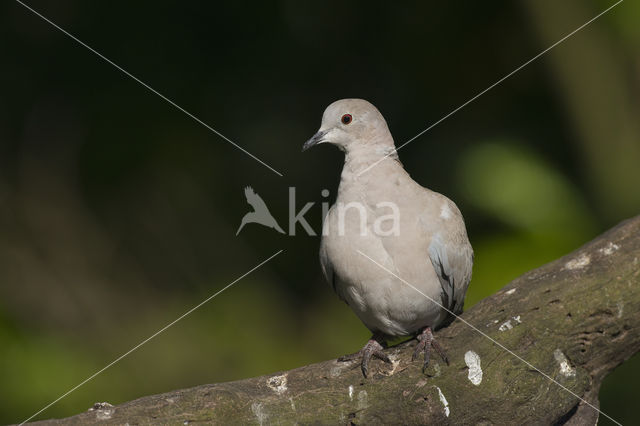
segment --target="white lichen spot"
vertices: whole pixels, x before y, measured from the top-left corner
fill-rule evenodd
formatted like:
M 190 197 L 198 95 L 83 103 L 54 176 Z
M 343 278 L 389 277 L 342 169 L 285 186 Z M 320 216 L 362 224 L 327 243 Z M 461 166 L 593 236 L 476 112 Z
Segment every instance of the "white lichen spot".
M 606 256 L 608 256 L 612 254 L 620 248 L 620 246 L 612 242 L 609 242 L 606 247 L 599 249 L 599 252 L 605 255 Z
M 448 402 L 445 397 L 441 390 L 438 386 L 435 386 L 438 392 L 439 396 L 439 398 L 444 407 L 445 414 L 448 418 L 450 414 L 450 410 Z
M 468 378 L 471 382 L 473 384 L 477 386 L 482 382 L 483 373 L 481 367 L 481 361 L 479 355 L 473 351 L 467 351 L 464 356 L 465 362 L 469 370 L 468 373 Z
M 176 401 L 172 398 L 167 398 L 164 400 L 170 404 L 172 404 Z
M 353 385 L 349 385 L 348 390 L 348 394 L 351 401 L 353 400 L 353 397 L 354 389 Z
M 448 203 L 444 203 L 441 207 L 440 212 L 440 217 L 445 220 L 447 220 L 451 218 L 452 213 Z
M 400 363 L 397 356 L 397 353 L 393 354 L 389 354 L 388 356 L 391 361 L 391 370 L 387 371 L 381 371 L 381 374 L 387 376 L 392 376 L 396 371 L 396 370 Z
M 578 257 L 569 261 L 564 265 L 565 269 L 572 270 L 580 269 L 585 267 L 589 265 L 591 260 L 589 255 L 585 254 L 583 254 Z
M 368 407 L 368 396 L 367 391 L 363 390 L 358 393 L 358 402 L 357 407 L 359 410 L 364 409 Z
M 624 305 L 622 301 L 620 301 L 616 303 L 617 308 L 617 318 L 621 318 L 623 314 L 624 309 Z
M 495 319 L 496 320 L 492 320 L 492 322 L 486 324 L 486 327 L 490 327 L 499 322 L 499 320 Z
M 251 409 L 253 413 L 256 417 L 260 425 L 263 425 L 266 421 L 268 419 L 268 415 L 264 412 L 263 405 L 263 404 L 258 402 L 254 402 L 251 406 Z
M 499 326 L 499 331 L 503 332 L 511 329 L 515 326 L 512 322 L 512 319 L 515 323 L 515 325 L 518 325 L 522 323 L 520 314 L 516 316 L 514 316 Z
M 512 289 L 511 289 L 505 292 L 506 295 L 510 295 L 514 293 L 517 290 L 514 288 Z
M 558 363 L 560 367 L 560 372 L 563 376 L 567 377 L 571 377 L 576 375 L 576 370 L 570 366 L 568 359 L 560 349 L 556 349 L 554 352 L 554 357 Z
M 267 386 L 271 389 L 278 394 L 282 394 L 287 391 L 287 375 L 285 374 L 283 375 L 270 377 L 266 382 Z
M 107 420 L 111 419 L 115 412 L 115 408 L 112 404 L 105 402 L 95 403 L 93 407 L 88 410 L 91 411 L 96 411 L 96 420 Z
M 504 331 L 509 330 L 513 328 L 513 326 L 511 323 L 511 319 L 508 320 L 499 326 L 498 330 L 502 332 Z
M 112 410 L 97 410 L 96 413 L 96 419 L 99 420 L 107 420 L 111 419 L 115 411 L 116 410 L 110 409 Z

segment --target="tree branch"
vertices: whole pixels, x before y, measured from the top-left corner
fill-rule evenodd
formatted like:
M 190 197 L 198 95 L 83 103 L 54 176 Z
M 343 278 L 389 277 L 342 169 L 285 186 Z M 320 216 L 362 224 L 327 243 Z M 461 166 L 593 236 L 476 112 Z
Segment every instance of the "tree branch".
M 113 407 L 98 404 L 87 412 L 66 419 L 44 421 L 39 424 L 83 424 L 101 420 L 107 424 L 176 423 L 205 421 L 223 424 L 240 423 L 266 424 L 273 423 L 465 423 L 504 424 L 541 423 L 594 424 L 599 416 L 596 410 L 459 320 L 436 334 L 448 353 L 452 365 L 446 366 L 434 355 L 425 375 L 421 371 L 421 362 L 410 362 L 414 341 L 404 343 L 387 350 L 394 361 L 393 367 L 374 360 L 370 367 L 370 379 L 363 379 L 357 363 L 339 363 L 333 360 L 274 374 L 232 382 L 206 385 L 142 398 Z M 463 315 L 465 320 L 592 405 L 598 407 L 597 394 L 603 378 L 640 349 L 640 276 L 640 216 L 621 224 L 571 254 L 519 277 L 493 296 L 484 299 Z

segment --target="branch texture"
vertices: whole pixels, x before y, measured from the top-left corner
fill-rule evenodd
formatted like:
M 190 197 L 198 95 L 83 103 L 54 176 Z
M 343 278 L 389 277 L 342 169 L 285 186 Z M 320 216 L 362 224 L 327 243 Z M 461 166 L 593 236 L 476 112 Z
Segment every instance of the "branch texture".
M 570 254 L 519 277 L 494 295 L 483 300 L 461 316 L 469 323 L 571 391 L 573 395 L 460 320 L 437 332 L 436 337 L 448 352 L 452 365 L 446 366 L 434 355 L 425 375 L 421 371 L 421 361 L 411 362 L 414 340 L 386 350 L 394 362 L 392 366 L 378 361 L 371 362 L 369 379 L 362 378 L 358 362 L 342 363 L 332 360 L 284 372 L 232 382 L 206 385 L 142 398 L 116 406 L 98 404 L 87 412 L 66 419 L 44 421 L 39 424 L 84 424 L 99 421 L 106 424 L 190 423 L 209 422 L 224 424 L 317 423 L 367 424 L 386 423 L 520 424 L 527 423 L 595 424 L 599 413 L 588 404 L 598 407 L 598 390 L 604 377 L 640 349 L 640 244 L 640 216 L 623 223 Z

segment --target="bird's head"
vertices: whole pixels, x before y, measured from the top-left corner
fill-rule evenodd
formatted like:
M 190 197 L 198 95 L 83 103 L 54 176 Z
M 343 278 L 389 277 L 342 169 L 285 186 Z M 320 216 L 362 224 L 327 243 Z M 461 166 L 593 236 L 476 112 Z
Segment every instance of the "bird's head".
M 321 143 L 329 143 L 348 153 L 355 150 L 382 151 L 394 148 L 393 140 L 385 120 L 379 111 L 370 103 L 361 99 L 343 99 L 334 102 L 325 109 L 320 128 L 316 134 L 303 145 L 303 151 Z

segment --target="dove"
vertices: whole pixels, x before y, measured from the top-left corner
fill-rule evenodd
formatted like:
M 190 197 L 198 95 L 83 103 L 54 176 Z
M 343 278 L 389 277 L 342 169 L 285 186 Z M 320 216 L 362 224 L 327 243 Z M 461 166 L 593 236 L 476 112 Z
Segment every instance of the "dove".
M 359 99 L 343 99 L 330 104 L 324 112 L 319 131 L 303 145 L 303 151 L 322 143 L 335 145 L 346 154 L 336 199 L 323 220 L 323 231 L 320 246 L 320 261 L 324 276 L 339 298 L 345 302 L 372 333 L 372 337 L 359 352 L 341 357 L 337 361 L 349 361 L 361 358 L 361 371 L 366 378 L 371 357 L 391 362 L 385 351 L 388 340 L 404 336 L 416 337 L 418 341 L 413 354 L 413 361 L 424 353 L 423 372 L 428 365 L 432 347 L 448 365 L 446 352 L 433 336 L 433 330 L 446 325 L 462 312 L 466 292 L 472 275 L 473 253 L 462 215 L 456 204 L 445 196 L 421 186 L 410 177 L 399 160 L 393 138 L 381 113 L 369 102 Z M 377 226 L 384 217 L 396 217 L 391 226 Z
M 236 237 L 247 223 L 257 223 L 274 229 L 281 233 L 285 233 L 276 221 L 269 211 L 265 203 L 259 195 L 250 187 L 246 187 L 244 192 L 248 204 L 253 207 L 254 211 L 248 213 L 242 218 L 241 223 L 236 233 Z

